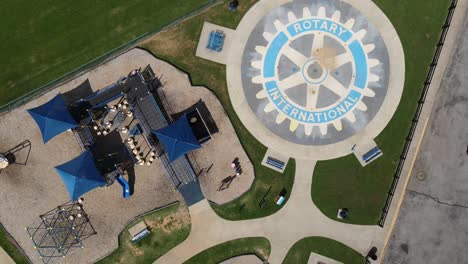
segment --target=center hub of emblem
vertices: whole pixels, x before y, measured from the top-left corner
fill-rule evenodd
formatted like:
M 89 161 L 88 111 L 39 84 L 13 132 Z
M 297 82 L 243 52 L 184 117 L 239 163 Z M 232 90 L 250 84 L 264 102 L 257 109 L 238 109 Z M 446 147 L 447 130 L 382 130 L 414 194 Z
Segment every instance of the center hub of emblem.
M 313 58 L 307 60 L 303 66 L 302 69 L 302 75 L 304 79 L 307 83 L 314 84 L 319 84 L 323 82 L 327 77 L 329 73 L 327 69 L 323 67 L 317 59 Z

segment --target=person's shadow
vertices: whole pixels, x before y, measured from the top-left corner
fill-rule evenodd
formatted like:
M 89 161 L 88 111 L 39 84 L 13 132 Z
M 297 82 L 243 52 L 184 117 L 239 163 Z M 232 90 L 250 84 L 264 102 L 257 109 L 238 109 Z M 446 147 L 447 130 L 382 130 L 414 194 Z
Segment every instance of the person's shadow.
M 231 184 L 236 176 L 237 175 L 232 175 L 234 176 L 229 176 L 225 178 L 221 181 L 221 185 L 219 186 L 218 191 L 221 191 L 229 188 Z

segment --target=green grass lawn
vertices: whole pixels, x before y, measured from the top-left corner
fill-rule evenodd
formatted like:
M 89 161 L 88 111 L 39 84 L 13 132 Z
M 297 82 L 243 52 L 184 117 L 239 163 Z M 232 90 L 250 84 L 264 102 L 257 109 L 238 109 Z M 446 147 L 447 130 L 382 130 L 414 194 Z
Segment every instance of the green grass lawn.
M 171 206 L 154 212 L 132 222 L 123 230 L 119 236 L 119 248 L 107 257 L 97 262 L 97 264 L 126 263 L 124 264 L 139 263 L 152 263 L 171 249 L 183 241 L 188 237 L 190 230 L 190 218 L 186 207 L 176 204 Z M 151 228 L 151 234 L 135 244 L 130 241 L 130 236 L 128 229 L 142 220 Z
M 121 0 L 85 0 L 75 1 L 69 0 L 57 1 L 43 0 L 39 1 L 19 0 L 2 0 L 0 4 L 0 15 L 1 19 L 0 28 L 0 63 L 1 67 L 0 78 L 0 106 L 52 80 L 145 33 L 156 29 L 196 9 L 209 2 L 211 0 L 154 0 L 150 1 L 138 0 L 127 1 Z
M 351 223 L 372 225 L 377 224 L 400 156 L 423 85 L 446 15 L 450 0 L 420 0 L 404 1 L 376 0 L 375 2 L 391 20 L 399 35 L 404 49 L 406 71 L 404 92 L 397 112 L 387 127 L 376 139 L 377 144 L 381 147 L 384 155 L 369 165 L 363 168 L 352 154 L 335 160 L 319 162 L 315 168 L 312 188 L 312 198 L 316 205 L 329 217 L 335 219 L 338 208 L 347 207 L 350 211 L 350 217 L 347 221 Z
M 307 264 L 311 252 L 317 253 L 324 256 L 341 262 L 345 264 L 360 264 L 364 263 L 364 256 L 352 249 L 345 245 L 341 243 L 327 238 L 321 237 L 309 237 L 301 240 L 295 243 L 288 253 L 283 262 L 283 264 Z
M 227 219 L 234 220 L 257 218 L 272 214 L 281 208 L 275 204 L 274 198 L 285 187 L 288 191 L 287 200 L 294 180 L 295 161 L 291 159 L 283 175 L 261 165 L 261 161 L 266 151 L 265 147 L 256 140 L 244 127 L 235 113 L 229 99 L 226 82 L 225 66 L 195 57 L 195 52 L 204 20 L 232 28 L 236 27 L 243 15 L 256 1 L 252 0 L 241 1 L 240 9 L 236 12 L 229 11 L 227 7 L 230 1 L 226 1 L 221 5 L 217 5 L 202 13 L 181 23 L 167 31 L 158 34 L 146 42 L 142 46 L 160 58 L 170 62 L 179 68 L 189 73 L 193 84 L 206 86 L 216 94 L 227 112 L 243 146 L 254 166 L 255 172 L 255 180 L 251 189 L 239 198 L 234 201 L 221 206 L 211 205 L 219 215 Z M 271 186 L 265 205 L 261 210 L 258 205 L 264 195 Z
M 14 244 L 8 237 L 6 232 L 3 227 L 3 226 L 0 225 L 0 247 L 4 249 L 15 262 L 15 263 L 20 264 L 24 264 L 29 263 L 29 262 L 25 256 L 20 252 Z
M 255 254 L 264 261 L 269 255 L 271 250 L 269 241 L 265 238 L 257 237 L 251 238 L 245 238 L 229 241 L 215 246 L 205 250 L 199 253 L 188 260 L 183 264 L 216 264 L 232 257 L 241 255 L 250 254 Z

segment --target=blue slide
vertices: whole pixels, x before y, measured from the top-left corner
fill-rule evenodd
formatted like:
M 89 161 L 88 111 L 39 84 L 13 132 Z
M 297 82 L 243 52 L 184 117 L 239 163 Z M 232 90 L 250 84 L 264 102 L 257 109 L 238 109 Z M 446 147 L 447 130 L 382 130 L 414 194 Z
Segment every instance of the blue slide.
M 123 198 L 128 199 L 130 196 L 130 188 L 128 183 L 122 175 L 119 175 L 117 178 L 118 183 L 122 186 L 123 192 Z

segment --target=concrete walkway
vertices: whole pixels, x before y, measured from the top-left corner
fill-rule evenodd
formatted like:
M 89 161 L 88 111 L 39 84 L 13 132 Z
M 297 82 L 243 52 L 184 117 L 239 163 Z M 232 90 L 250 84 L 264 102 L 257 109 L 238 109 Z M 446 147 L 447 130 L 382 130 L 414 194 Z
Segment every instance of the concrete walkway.
M 347 245 L 361 253 L 366 254 L 374 240 L 379 237 L 383 237 L 382 229 L 376 226 L 364 226 L 344 224 L 328 218 L 313 204 L 310 193 L 312 184 L 312 176 L 316 161 L 297 160 L 296 176 L 291 196 L 283 209 L 271 216 L 259 219 L 240 221 L 229 221 L 221 218 L 212 210 L 207 200 L 203 200 L 189 208 L 192 223 L 190 235 L 185 241 L 160 258 L 154 263 L 182 263 L 198 253 L 213 246 L 235 239 L 247 237 L 266 237 L 271 242 L 271 253 L 268 261 L 273 264 L 281 263 L 292 245 L 304 237 L 319 236 L 330 238 Z
M 15 263 L 11 258 L 4 250 L 1 246 L 0 249 L 0 264 L 13 264 Z

